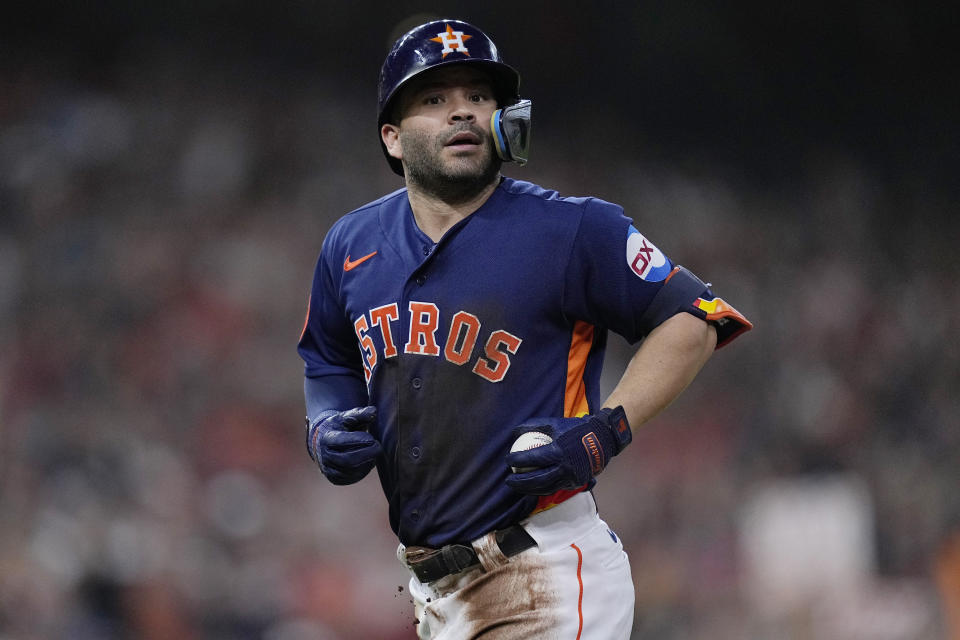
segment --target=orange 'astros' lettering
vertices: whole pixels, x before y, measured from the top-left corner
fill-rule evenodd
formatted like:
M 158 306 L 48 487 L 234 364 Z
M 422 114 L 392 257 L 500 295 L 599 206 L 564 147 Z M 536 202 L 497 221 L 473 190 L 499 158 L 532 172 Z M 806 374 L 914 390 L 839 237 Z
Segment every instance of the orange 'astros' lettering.
M 481 321 L 476 315 L 460 309 L 452 316 L 449 329 L 442 348 L 443 357 L 452 364 L 462 366 L 473 360 L 472 372 L 493 383 L 503 381 L 511 365 L 511 356 L 516 354 L 522 342 L 521 338 L 503 329 L 498 329 L 491 332 L 479 353 L 475 357 L 482 327 Z M 395 302 L 371 309 L 368 313 L 360 315 L 354 322 L 354 328 L 360 350 L 365 379 L 369 383 L 381 355 L 387 359 L 399 356 L 399 350 L 395 340 L 396 328 L 395 323 L 400 322 L 399 304 Z M 441 346 L 436 339 L 440 321 L 440 309 L 432 302 L 409 301 L 407 311 L 407 339 L 402 351 L 407 354 L 437 357 L 441 356 Z M 379 328 L 379 346 L 371 336 Z

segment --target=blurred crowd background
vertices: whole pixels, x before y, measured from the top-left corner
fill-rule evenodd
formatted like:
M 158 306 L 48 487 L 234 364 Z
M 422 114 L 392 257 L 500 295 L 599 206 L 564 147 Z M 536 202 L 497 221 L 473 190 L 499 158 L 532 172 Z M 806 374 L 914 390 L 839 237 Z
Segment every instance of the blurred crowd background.
M 348 488 L 328 484 L 303 448 L 302 364 L 295 351 L 314 263 L 326 229 L 342 214 L 401 185 L 381 157 L 375 124 L 376 81 L 381 61 L 396 35 L 423 17 L 413 3 L 174 2 L 41 3 L 23 7 L 0 27 L 0 639 L 413 639 L 416 625 L 376 477 Z M 678 403 L 636 435 L 636 443 L 601 478 L 595 496 L 631 556 L 637 595 L 635 639 L 923 640 L 960 637 L 960 296 L 956 64 L 950 56 L 957 11 L 939 3 L 711 3 L 694 0 L 592 8 L 580 3 L 447 3 L 442 12 L 485 28 L 523 77 L 523 95 L 534 100 L 533 156 L 528 167 L 506 166 L 505 173 L 575 195 L 594 195 L 622 204 L 645 234 L 750 318 L 757 328 L 718 353 Z M 613 338 L 603 385 L 610 390 L 633 348 Z

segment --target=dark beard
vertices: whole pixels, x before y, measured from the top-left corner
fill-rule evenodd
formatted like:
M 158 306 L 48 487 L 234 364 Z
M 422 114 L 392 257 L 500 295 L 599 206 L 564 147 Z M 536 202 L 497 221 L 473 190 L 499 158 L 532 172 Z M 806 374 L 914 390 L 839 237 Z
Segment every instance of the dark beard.
M 420 190 L 447 203 L 454 204 L 470 200 L 497 179 L 502 163 L 493 151 L 488 135 L 477 128 L 463 127 L 435 139 L 416 133 L 403 134 L 404 164 L 405 177 L 408 183 L 412 183 Z M 461 130 L 469 130 L 485 140 L 488 155 L 481 165 L 473 169 L 452 170 L 444 167 L 439 158 L 445 142 L 452 135 Z

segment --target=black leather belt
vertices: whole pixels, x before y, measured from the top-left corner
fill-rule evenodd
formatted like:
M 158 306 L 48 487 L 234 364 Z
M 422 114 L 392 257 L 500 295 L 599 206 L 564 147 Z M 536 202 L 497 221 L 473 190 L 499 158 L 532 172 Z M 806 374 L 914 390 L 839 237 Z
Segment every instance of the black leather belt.
M 438 549 L 414 546 L 406 547 L 405 554 L 406 564 L 421 583 L 429 583 L 479 564 L 480 562 L 476 552 L 471 545 L 451 544 Z M 536 545 L 536 541 L 519 525 L 512 526 L 495 532 L 496 541 L 502 553 L 508 558 Z

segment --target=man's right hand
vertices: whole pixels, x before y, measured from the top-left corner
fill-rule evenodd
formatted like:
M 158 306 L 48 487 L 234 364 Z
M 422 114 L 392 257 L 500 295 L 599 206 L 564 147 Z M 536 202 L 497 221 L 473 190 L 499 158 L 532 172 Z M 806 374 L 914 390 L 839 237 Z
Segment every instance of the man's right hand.
M 318 465 L 323 473 L 333 484 L 340 485 L 352 484 L 362 479 L 375 466 L 377 458 L 381 453 L 381 445 L 369 432 L 369 427 L 376 422 L 377 411 L 373 405 L 344 411 L 329 410 L 321 412 L 307 427 L 306 442 L 309 455 Z

